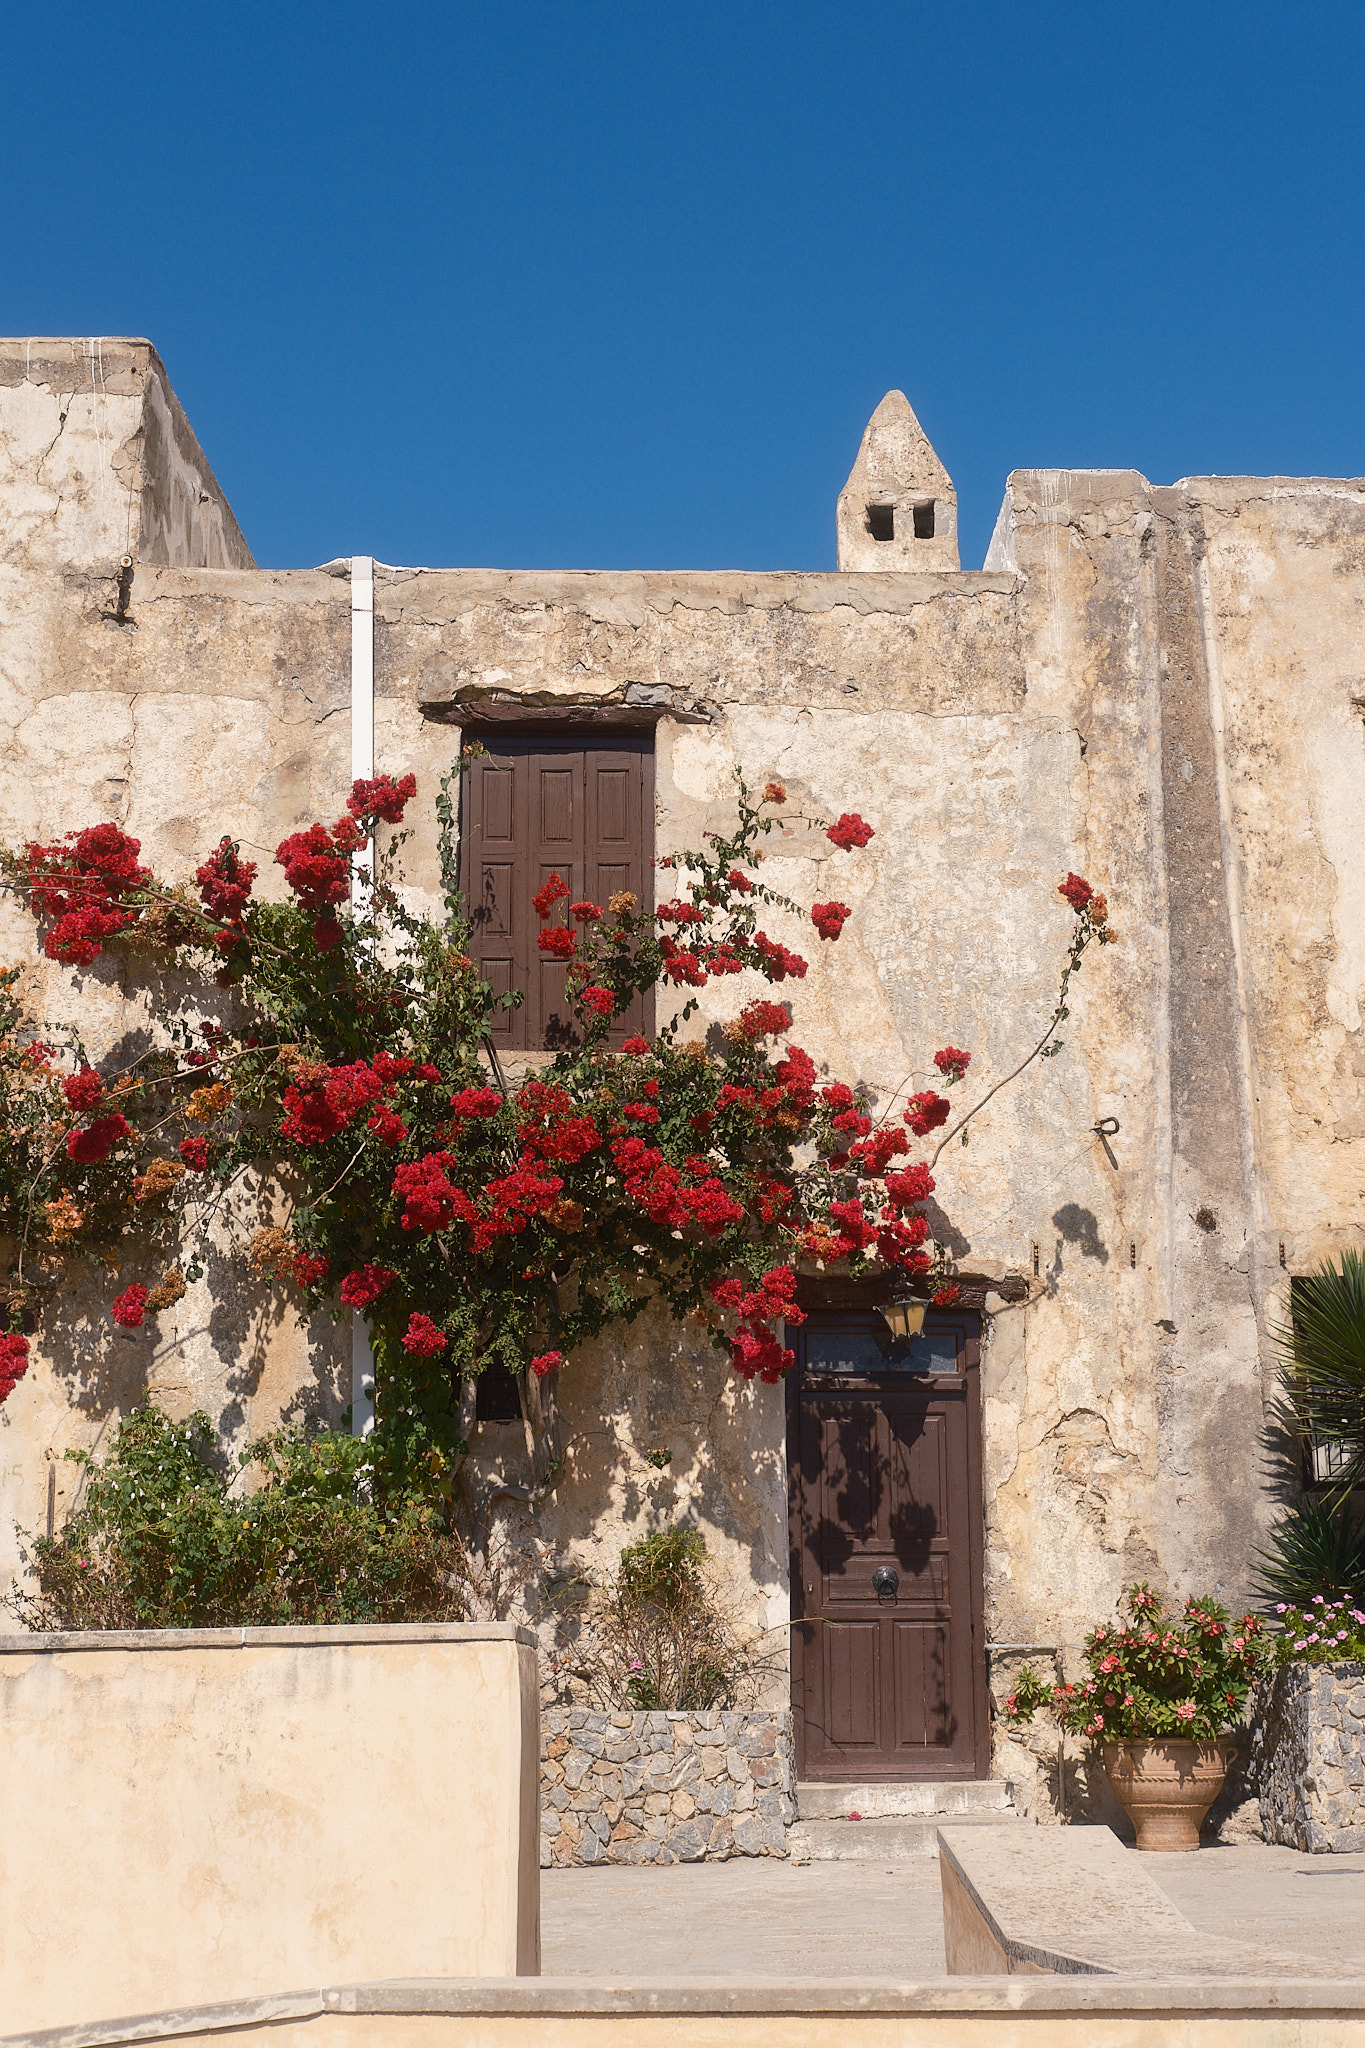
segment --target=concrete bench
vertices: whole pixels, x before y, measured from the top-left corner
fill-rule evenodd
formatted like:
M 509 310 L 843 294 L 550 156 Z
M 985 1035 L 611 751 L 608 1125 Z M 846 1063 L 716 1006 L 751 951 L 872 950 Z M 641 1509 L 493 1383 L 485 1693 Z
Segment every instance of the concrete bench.
M 1345 1977 L 1365 1974 L 1344 1964 L 1203 1934 L 1162 1893 L 1137 1856 L 1104 1826 L 1023 1827 L 1013 1824 L 994 1827 L 942 1827 L 938 1834 L 947 1968 L 950 1975 L 1109 1975 L 1157 1979 Z

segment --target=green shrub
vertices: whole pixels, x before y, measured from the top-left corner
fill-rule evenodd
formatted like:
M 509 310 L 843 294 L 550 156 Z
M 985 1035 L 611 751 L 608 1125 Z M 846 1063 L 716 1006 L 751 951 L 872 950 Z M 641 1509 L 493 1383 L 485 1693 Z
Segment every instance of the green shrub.
M 675 1611 L 691 1606 L 704 1591 L 702 1570 L 707 1554 L 704 1540 L 697 1529 L 680 1526 L 648 1536 L 622 1550 L 617 1580 L 617 1596 L 636 1605 L 652 1605 L 663 1611 Z
M 703 1538 L 697 1530 L 678 1525 L 646 1537 L 623 1550 L 616 1578 L 595 1598 L 574 1658 L 576 1676 L 587 1686 L 591 1697 L 610 1709 L 705 1711 L 731 1705 L 750 1662 L 719 1606 Z
M 229 1470 L 213 1460 L 213 1431 L 202 1413 L 179 1425 L 150 1403 L 123 1420 L 105 1459 L 69 1452 L 86 1471 L 85 1498 L 59 1534 L 33 1540 L 28 1554 L 38 1591 L 19 1591 L 9 1603 L 27 1626 L 36 1629 L 111 1629 L 454 1620 L 463 1614 L 464 1552 L 431 1501 L 401 1489 L 378 1498 L 367 1443 L 347 1436 L 279 1430 L 250 1448 Z M 258 1468 L 259 1484 L 248 1492 L 234 1489 L 250 1468 Z

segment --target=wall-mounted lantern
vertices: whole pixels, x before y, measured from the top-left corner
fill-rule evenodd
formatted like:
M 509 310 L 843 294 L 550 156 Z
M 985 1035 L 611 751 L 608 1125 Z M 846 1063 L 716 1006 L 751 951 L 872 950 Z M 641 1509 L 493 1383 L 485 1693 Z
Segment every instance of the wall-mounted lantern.
M 903 1293 L 880 1305 L 879 1312 L 885 1321 L 894 1339 L 910 1340 L 919 1335 L 923 1327 L 928 1305 L 923 1299 L 917 1299 L 907 1293 Z

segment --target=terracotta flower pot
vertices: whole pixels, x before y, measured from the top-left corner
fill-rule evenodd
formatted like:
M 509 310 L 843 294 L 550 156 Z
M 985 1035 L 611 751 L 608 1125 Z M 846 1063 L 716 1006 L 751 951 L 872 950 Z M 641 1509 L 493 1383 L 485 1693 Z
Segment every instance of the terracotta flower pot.
M 1139 1851 L 1186 1851 L 1200 1848 L 1199 1827 L 1222 1787 L 1236 1751 L 1230 1743 L 1166 1738 L 1103 1744 L 1103 1764 L 1115 1793 L 1135 1824 Z

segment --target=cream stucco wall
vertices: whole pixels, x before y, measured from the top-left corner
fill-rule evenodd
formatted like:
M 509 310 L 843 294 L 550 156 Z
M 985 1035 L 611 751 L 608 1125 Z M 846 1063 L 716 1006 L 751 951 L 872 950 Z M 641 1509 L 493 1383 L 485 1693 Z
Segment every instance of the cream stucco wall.
M 538 1695 L 532 1639 L 507 1625 L 160 1632 L 124 1636 L 0 1637 L 0 1717 L 8 1759 L 0 1780 L 0 2007 L 7 2033 L 251 1996 L 322 1982 L 425 1975 L 504 1976 L 539 1972 Z

